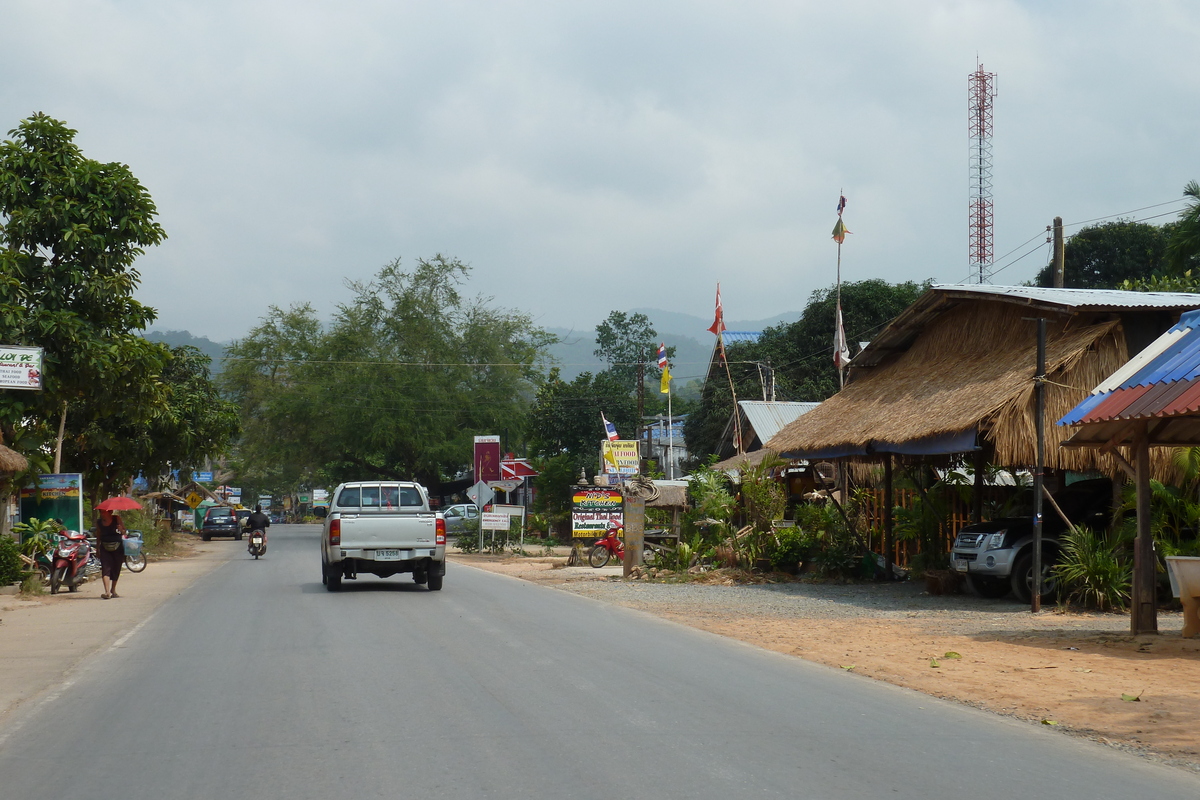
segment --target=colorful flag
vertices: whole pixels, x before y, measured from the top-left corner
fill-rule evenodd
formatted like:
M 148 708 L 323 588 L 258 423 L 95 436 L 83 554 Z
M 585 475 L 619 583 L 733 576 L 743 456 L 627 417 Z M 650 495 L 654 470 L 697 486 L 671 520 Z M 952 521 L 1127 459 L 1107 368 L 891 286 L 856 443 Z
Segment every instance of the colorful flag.
M 607 420 L 602 413 L 602 420 L 605 430 L 607 439 L 610 441 L 615 441 L 619 440 L 619 436 L 614 425 Z
M 852 233 L 845 226 L 839 213 L 839 218 L 836 223 L 832 233 L 832 238 L 840 245 L 844 240 L 846 235 Z
M 669 384 L 670 384 L 671 377 L 668 366 L 663 365 L 660 385 L 660 393 L 668 394 L 670 390 Z
M 841 194 L 837 207 L 837 213 L 840 218 L 843 211 L 846 206 L 846 198 Z
M 665 343 L 660 343 L 657 353 L 657 364 L 660 369 L 666 369 L 668 365 Z
M 716 298 L 715 321 L 707 330 L 712 333 L 719 336 L 726 328 L 723 319 L 723 310 L 720 291 L 720 285 L 718 281 L 717 287 Z
M 838 370 L 844 369 L 849 362 L 850 358 L 850 354 L 844 331 L 842 313 L 839 303 L 836 312 L 836 327 L 834 345 L 834 363 Z

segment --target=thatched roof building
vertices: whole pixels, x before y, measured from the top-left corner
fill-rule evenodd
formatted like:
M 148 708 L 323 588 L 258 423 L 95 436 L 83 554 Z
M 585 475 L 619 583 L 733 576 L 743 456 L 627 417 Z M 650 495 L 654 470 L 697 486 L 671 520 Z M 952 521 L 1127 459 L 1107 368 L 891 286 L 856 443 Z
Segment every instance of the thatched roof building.
M 25 470 L 28 466 L 27 459 L 19 453 L 4 445 L 0 444 L 0 472 L 6 472 L 13 473 Z
M 866 460 L 887 453 L 920 456 L 954 454 L 984 449 L 993 463 L 1011 466 L 1032 465 L 1035 459 L 1034 385 L 1037 317 L 1047 318 L 1046 464 L 1048 468 L 1116 473 L 1117 467 L 1110 457 L 1093 451 L 1059 449 L 1068 432 L 1053 425 L 1128 358 L 1176 322 L 1181 312 L 1197 306 L 1197 295 L 1024 287 L 935 285 L 893 321 L 851 362 L 849 381 L 842 391 L 785 427 L 765 445 L 788 458 L 826 459 L 844 457 Z

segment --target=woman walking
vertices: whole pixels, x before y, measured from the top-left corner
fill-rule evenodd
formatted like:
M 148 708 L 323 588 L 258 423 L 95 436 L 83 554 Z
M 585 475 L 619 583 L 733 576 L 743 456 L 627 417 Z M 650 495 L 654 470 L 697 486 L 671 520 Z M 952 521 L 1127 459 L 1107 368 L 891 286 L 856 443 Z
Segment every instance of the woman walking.
M 116 590 L 125 556 L 123 538 L 125 528 L 120 516 L 107 509 L 101 509 L 96 528 L 104 591 L 100 598 L 105 599 L 119 597 Z

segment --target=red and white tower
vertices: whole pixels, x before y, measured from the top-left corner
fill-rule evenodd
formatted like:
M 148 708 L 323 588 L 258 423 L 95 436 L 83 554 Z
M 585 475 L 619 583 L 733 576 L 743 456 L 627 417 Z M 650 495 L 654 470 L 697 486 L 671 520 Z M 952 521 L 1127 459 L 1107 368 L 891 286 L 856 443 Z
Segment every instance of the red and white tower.
M 993 263 L 992 142 L 993 124 L 993 106 L 997 91 L 997 75 L 985 71 L 980 63 L 969 78 L 970 193 L 969 228 L 969 262 L 980 284 L 989 282 Z

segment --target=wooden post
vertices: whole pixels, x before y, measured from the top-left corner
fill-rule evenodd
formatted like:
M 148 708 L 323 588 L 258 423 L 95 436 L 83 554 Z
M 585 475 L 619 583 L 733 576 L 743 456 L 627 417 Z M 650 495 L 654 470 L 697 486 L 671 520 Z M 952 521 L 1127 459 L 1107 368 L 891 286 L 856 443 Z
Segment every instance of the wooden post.
M 1038 613 L 1041 607 L 1043 552 L 1043 510 L 1042 495 L 1044 482 L 1045 442 L 1044 422 L 1045 410 L 1046 331 L 1046 320 L 1038 317 L 1037 322 L 1036 373 L 1034 377 L 1035 389 L 1036 462 L 1034 471 L 1033 546 L 1033 576 L 1031 592 L 1031 613 Z
M 625 496 L 624 501 L 624 546 L 623 577 L 630 577 L 633 567 L 643 563 L 645 519 L 645 502 L 642 497 L 634 496 Z
M 980 447 L 974 454 L 974 490 L 971 513 L 971 520 L 974 525 L 982 522 L 987 460 L 984 447 Z M 951 537 L 956 532 L 951 531 Z
M 1133 440 L 1133 445 L 1136 471 L 1137 531 L 1134 548 L 1134 560 L 1131 619 L 1131 635 L 1158 633 L 1155 599 L 1155 586 L 1156 564 L 1151 528 L 1151 502 L 1149 465 L 1148 422 L 1143 420 L 1138 423 Z
M 894 504 L 893 491 L 893 457 L 891 453 L 886 453 L 884 457 L 884 476 L 885 480 L 884 495 L 884 558 L 885 580 L 890 580 L 893 574 L 894 542 L 893 508 Z

